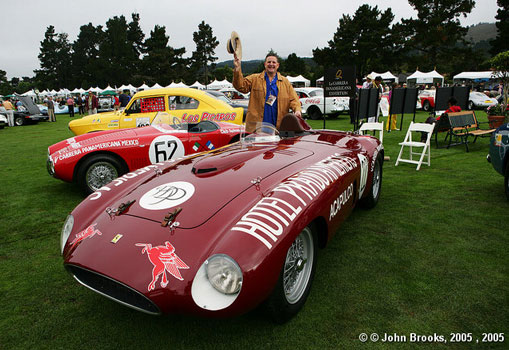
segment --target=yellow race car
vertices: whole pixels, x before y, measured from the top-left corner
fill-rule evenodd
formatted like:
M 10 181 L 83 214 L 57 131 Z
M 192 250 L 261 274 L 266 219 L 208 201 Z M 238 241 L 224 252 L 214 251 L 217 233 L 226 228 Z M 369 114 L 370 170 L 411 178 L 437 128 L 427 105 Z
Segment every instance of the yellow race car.
M 76 135 L 105 130 L 113 130 L 127 128 L 141 127 L 149 125 L 158 112 L 167 112 L 183 121 L 191 123 L 207 120 L 222 122 L 230 122 L 239 125 L 243 123 L 244 108 L 235 108 L 220 100 L 205 91 L 189 88 L 163 88 L 143 91 L 136 93 L 131 99 L 125 109 L 120 111 L 95 114 L 71 121 L 69 125 L 70 130 Z

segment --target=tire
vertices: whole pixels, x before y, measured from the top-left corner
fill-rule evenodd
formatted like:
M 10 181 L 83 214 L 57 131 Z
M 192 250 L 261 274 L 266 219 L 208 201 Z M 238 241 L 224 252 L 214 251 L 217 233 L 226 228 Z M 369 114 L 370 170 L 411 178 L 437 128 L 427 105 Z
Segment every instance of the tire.
M 368 209 L 374 208 L 377 204 L 379 200 L 381 189 L 382 184 L 383 162 L 382 155 L 378 154 L 373 171 L 372 180 L 372 185 L 370 189 L 369 194 L 364 198 L 360 200 L 360 204 L 363 208 Z
M 121 162 L 116 158 L 107 154 L 98 155 L 92 156 L 87 159 L 80 165 L 77 176 L 77 181 L 87 195 L 94 192 L 111 181 L 127 172 L 127 171 Z
M 469 101 L 468 104 L 468 110 L 473 110 L 474 108 L 474 103 L 471 101 Z
M 280 274 L 277 284 L 269 297 L 266 304 L 270 315 L 275 322 L 281 324 L 286 322 L 296 315 L 304 305 L 310 292 L 316 268 L 317 254 L 317 236 L 312 227 L 308 225 L 297 237 L 288 250 Z
M 322 114 L 318 107 L 312 107 L 310 112 L 309 108 L 308 110 L 308 114 L 310 118 L 310 119 L 315 120 L 321 119 L 322 118 Z
M 17 116 L 16 118 L 15 116 L 14 122 L 15 126 L 21 126 L 25 124 L 25 121 L 23 117 Z
M 506 166 L 504 180 L 505 192 L 508 202 L 509 200 L 509 161 L 508 159 Z
M 422 105 L 423 110 L 427 112 L 430 111 L 431 107 L 429 101 L 424 101 Z

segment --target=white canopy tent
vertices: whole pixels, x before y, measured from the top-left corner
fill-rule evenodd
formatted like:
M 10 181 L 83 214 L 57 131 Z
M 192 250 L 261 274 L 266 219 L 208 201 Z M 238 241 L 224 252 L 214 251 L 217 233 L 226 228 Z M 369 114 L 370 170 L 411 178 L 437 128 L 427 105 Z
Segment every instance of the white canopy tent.
M 136 88 L 132 85 L 130 84 L 128 85 L 122 85 L 116 90 L 122 91 L 122 92 L 126 90 L 128 90 L 132 93 L 136 92 Z
M 369 74 L 374 77 L 381 76 L 382 80 L 387 82 L 388 81 L 393 81 L 397 83 L 399 82 L 399 79 L 389 71 L 382 73 L 378 73 L 373 71 Z
M 159 84 L 157 83 L 156 83 L 154 85 L 149 88 L 150 89 L 159 89 L 163 87 Z
M 487 81 L 491 79 L 498 79 L 499 76 L 500 75 L 492 71 L 480 71 L 478 72 L 463 72 L 458 74 L 453 77 L 453 81 L 469 80 L 480 81 Z
M 196 82 L 194 83 L 189 87 L 194 88 L 201 90 L 203 90 L 207 87 L 206 86 L 202 84 L 198 81 L 194 81 Z
M 188 87 L 185 83 L 181 82 L 177 83 L 173 82 L 167 86 L 165 87 L 170 88 L 186 88 Z
M 440 83 L 442 86 L 444 81 L 444 77 L 434 70 L 429 72 L 421 72 L 417 70 L 413 74 L 407 77 L 407 83 L 410 84 L 429 84 Z
M 302 86 L 307 87 L 311 86 L 310 85 L 310 80 L 307 79 L 301 75 L 295 77 L 291 76 L 287 76 L 287 78 L 290 82 L 292 85 L 302 87 Z
M 25 96 L 36 97 L 36 92 L 35 94 L 34 90 L 30 90 L 22 94 L 21 95 L 21 96 Z
M 145 84 L 143 84 L 136 88 L 137 91 L 148 90 L 150 89 L 150 87 L 144 83 Z
M 219 90 L 225 88 L 233 87 L 233 85 L 225 79 L 226 80 L 219 81 L 215 80 L 209 84 L 207 85 L 207 89 L 214 90 Z

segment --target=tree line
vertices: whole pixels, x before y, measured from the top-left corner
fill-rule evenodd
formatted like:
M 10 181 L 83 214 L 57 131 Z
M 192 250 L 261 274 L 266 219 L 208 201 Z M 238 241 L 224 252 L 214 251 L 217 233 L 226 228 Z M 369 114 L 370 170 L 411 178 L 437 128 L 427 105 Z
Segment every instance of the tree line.
M 499 7 L 496 18 L 497 37 L 490 42 L 490 51 L 478 49 L 464 38 L 468 28 L 460 26 L 460 18 L 468 15 L 475 6 L 475 0 L 407 0 L 417 13 L 417 17 L 394 22 L 394 15 L 390 7 L 383 12 L 377 6 L 361 5 L 353 15 L 345 14 L 340 17 L 337 29 L 326 47 L 313 49 L 313 60 L 298 57 L 294 52 L 285 59 L 280 58 L 280 71 L 289 75 L 303 75 L 309 79 L 314 80 L 322 76 L 326 66 L 356 65 L 359 79 L 372 71 L 414 72 L 416 68 L 422 71 L 436 69 L 451 76 L 462 71 L 490 70 L 489 59 L 498 53 L 509 50 L 509 0 L 496 0 Z M 129 21 L 123 16 L 115 16 L 102 25 L 95 26 L 91 23 L 81 26 L 76 40 L 71 43 L 66 33 L 56 33 L 53 25 L 48 26 L 41 42 L 39 56 L 40 68 L 34 71 L 35 76 L 7 80 L 5 71 L 0 70 L 0 94 L 25 91 L 35 87 L 39 89 L 52 89 L 115 85 L 130 83 L 135 85 L 159 83 L 164 86 L 174 81 L 190 84 L 197 80 L 205 83 L 215 79 L 232 79 L 232 61 L 220 65 L 216 64 L 215 50 L 219 43 L 210 26 L 202 20 L 192 37 L 196 47 L 189 57 L 184 57 L 187 49 L 172 47 L 165 26 L 155 25 L 147 38 L 140 28 L 140 14 L 133 13 Z M 253 65 L 253 71 L 263 71 L 263 62 Z

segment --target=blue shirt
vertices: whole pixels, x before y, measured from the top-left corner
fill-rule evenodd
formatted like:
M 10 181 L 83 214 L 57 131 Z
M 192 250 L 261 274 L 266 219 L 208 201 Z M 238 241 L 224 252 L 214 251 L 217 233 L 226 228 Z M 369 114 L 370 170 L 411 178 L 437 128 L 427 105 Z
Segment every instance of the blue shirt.
M 266 94 L 265 101 L 267 101 L 270 95 L 276 96 L 276 99 L 271 107 L 268 103 L 265 103 L 264 108 L 263 122 L 269 123 L 276 126 L 277 122 L 277 106 L 278 102 L 277 98 L 278 94 L 277 81 L 278 76 L 277 74 L 271 82 L 266 72 L 265 71 L 266 89 Z

